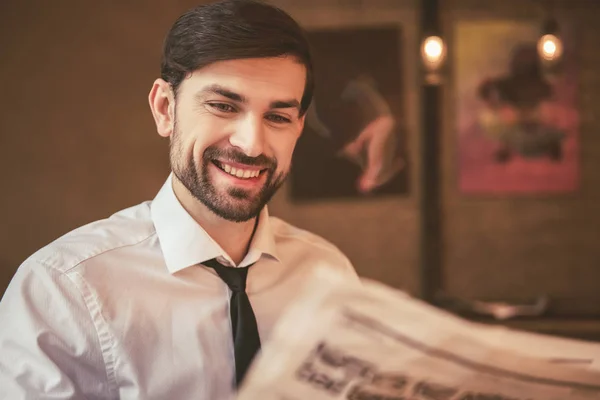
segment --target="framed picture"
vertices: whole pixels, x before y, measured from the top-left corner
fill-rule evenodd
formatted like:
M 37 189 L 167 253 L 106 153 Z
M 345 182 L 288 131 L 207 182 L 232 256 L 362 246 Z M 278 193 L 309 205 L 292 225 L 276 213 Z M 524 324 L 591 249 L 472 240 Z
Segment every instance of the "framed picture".
M 371 153 L 370 157 L 382 157 L 391 154 L 405 154 L 403 92 L 401 62 L 401 32 L 397 25 L 313 31 L 308 33 L 313 52 L 316 88 L 313 103 L 306 116 L 304 131 L 297 144 L 290 176 L 292 200 L 314 200 L 361 197 L 357 183 L 367 158 L 366 150 L 354 151 L 358 139 L 370 135 L 379 135 L 373 140 L 380 140 L 379 146 L 386 154 Z M 407 168 L 405 164 L 392 180 L 373 192 L 373 196 L 407 193 Z
M 457 110 L 456 129 L 458 148 L 458 185 L 463 194 L 528 194 L 573 192 L 579 186 L 579 113 L 576 105 L 578 78 L 578 67 L 573 49 L 574 39 L 568 25 L 561 23 L 561 34 L 564 50 L 561 60 L 552 73 L 548 73 L 537 50 L 537 42 L 540 37 L 540 21 L 491 20 L 487 21 L 459 21 L 455 28 L 455 47 L 454 66 Z

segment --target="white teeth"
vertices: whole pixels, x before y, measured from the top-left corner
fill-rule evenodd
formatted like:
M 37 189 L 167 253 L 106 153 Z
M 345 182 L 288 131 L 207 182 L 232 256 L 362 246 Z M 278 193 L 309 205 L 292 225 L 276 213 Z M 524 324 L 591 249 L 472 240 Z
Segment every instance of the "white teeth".
M 260 170 L 247 170 L 235 168 L 227 164 L 220 164 L 220 165 L 222 169 L 223 170 L 231 175 L 238 177 L 238 178 L 245 179 L 257 177 L 260 175 Z

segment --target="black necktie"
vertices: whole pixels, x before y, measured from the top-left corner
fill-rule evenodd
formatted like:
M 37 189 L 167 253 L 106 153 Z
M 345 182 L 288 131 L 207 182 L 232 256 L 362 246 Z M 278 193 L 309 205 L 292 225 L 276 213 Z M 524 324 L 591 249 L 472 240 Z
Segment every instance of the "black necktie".
M 255 316 L 248 297 L 246 293 L 246 281 L 248 270 L 250 266 L 242 268 L 227 267 L 222 265 L 214 258 L 203 263 L 205 265 L 214 269 L 220 277 L 228 286 L 232 292 L 230 302 L 230 312 L 234 347 L 234 351 L 236 374 L 236 384 L 239 386 L 253 358 L 260 348 L 260 340 Z

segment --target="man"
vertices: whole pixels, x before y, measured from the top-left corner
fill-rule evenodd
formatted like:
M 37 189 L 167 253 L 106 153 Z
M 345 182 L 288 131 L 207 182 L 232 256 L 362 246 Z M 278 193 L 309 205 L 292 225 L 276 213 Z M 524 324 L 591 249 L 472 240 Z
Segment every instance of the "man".
M 228 0 L 192 9 L 177 20 L 166 38 L 161 75 L 153 84 L 148 100 L 160 135 L 170 139 L 171 174 L 155 199 L 119 212 L 105 220 L 98 221 L 69 233 L 33 254 L 20 267 L 0 303 L 0 399 L 227 399 L 235 392 L 261 342 L 267 341 L 272 327 L 315 268 L 329 268 L 356 280 L 355 272 L 346 257 L 327 241 L 269 216 L 265 205 L 287 176 L 294 147 L 301 132 L 312 95 L 312 67 L 307 43 L 299 26 L 278 8 L 248 0 Z

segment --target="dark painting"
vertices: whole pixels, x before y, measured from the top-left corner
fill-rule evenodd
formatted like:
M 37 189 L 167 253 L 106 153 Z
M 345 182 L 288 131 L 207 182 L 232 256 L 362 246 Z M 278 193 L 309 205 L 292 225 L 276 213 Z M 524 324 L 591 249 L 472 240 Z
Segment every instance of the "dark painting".
M 309 200 L 364 197 L 358 189 L 357 184 L 369 151 L 373 159 L 392 153 L 404 160 L 405 148 L 403 94 L 400 49 L 400 31 L 398 27 L 378 27 L 326 30 L 308 32 L 314 58 L 316 90 L 313 103 L 306 117 L 305 128 L 296 148 L 291 175 L 291 192 L 293 200 Z M 392 179 L 372 192 L 370 196 L 377 196 L 406 193 L 408 188 L 406 162 Z M 369 135 L 373 141 L 372 148 L 359 148 L 361 139 Z

